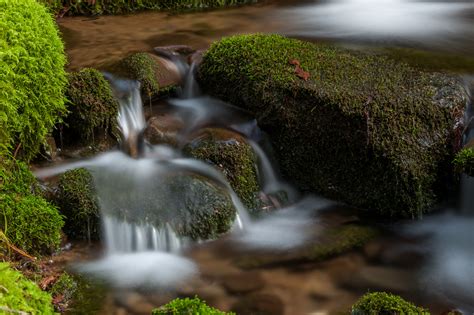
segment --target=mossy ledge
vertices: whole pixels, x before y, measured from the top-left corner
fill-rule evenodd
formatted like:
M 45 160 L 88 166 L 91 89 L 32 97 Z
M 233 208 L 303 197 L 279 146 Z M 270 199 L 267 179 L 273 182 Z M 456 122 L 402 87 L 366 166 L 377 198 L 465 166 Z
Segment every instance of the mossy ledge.
M 159 0 L 142 0 L 138 1 L 122 0 L 98 0 L 94 1 L 62 0 L 38 0 L 50 9 L 55 15 L 68 15 L 72 16 L 81 15 L 113 15 L 124 14 L 146 10 L 175 10 L 179 11 L 194 10 L 232 6 L 257 2 L 254 0 Z
M 204 57 L 198 73 L 199 80 L 205 91 L 250 111 L 255 115 L 260 126 L 270 134 L 283 174 L 304 190 L 314 191 L 364 209 L 372 210 L 387 217 L 416 217 L 431 207 L 437 199 L 434 192 L 441 165 L 453 157 L 450 148 L 452 139 L 451 132 L 455 117 L 452 113 L 463 111 L 466 95 L 461 85 L 453 78 L 439 74 L 424 73 L 381 56 L 358 54 L 322 44 L 313 44 L 276 35 L 255 34 L 229 37 L 213 44 Z
M 374 292 L 372 293 L 368 293 L 361 297 L 352 307 L 352 315 L 376 315 L 380 314 L 395 315 L 415 314 L 422 315 L 427 315 L 431 314 L 424 308 L 418 307 L 398 296 L 389 293 L 381 292 Z

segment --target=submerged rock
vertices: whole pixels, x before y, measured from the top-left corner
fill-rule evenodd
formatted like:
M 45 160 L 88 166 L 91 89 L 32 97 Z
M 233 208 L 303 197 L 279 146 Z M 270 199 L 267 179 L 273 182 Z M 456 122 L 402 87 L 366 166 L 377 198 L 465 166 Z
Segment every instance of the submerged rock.
M 444 75 L 423 73 L 408 66 L 382 57 L 350 52 L 321 44 L 312 44 L 275 35 L 244 35 L 227 38 L 214 44 L 206 53 L 198 73 L 198 77 L 205 91 L 250 111 L 256 116 L 260 127 L 269 133 L 284 175 L 304 190 L 315 191 L 358 207 L 372 210 L 386 216 L 417 217 L 435 203 L 440 171 L 452 157 L 452 143 L 459 140 L 452 136 L 454 123 L 462 114 L 466 100 L 465 91 L 455 79 Z

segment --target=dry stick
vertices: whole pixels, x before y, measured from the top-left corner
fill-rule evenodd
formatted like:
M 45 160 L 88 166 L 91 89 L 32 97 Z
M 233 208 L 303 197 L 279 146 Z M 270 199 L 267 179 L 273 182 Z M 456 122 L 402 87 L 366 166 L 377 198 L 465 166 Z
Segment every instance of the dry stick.
M 36 260 L 37 258 L 33 256 L 29 255 L 29 254 L 13 245 L 14 244 L 7 243 L 7 246 L 13 250 L 20 255 L 31 260 Z
M 17 146 L 14 153 L 13 158 L 14 159 L 16 159 L 16 157 L 21 146 L 21 141 Z
M 31 314 L 23 311 L 11 309 L 5 306 L 0 306 L 0 310 L 9 313 L 24 315 L 28 315 Z

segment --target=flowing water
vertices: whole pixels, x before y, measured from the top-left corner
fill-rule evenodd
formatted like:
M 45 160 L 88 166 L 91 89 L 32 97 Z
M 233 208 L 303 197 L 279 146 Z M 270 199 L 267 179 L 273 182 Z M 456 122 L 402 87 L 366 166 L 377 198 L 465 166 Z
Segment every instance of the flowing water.
M 151 146 L 142 141 L 146 122 L 138 88 L 135 82 L 117 80 L 108 75 L 120 105 L 119 123 L 122 136 L 121 151 L 111 151 L 89 159 L 38 170 L 35 175 L 43 179 L 77 167 L 87 167 L 93 175 L 102 211 L 104 249 L 102 259 L 78 264 L 75 270 L 107 281 L 110 295 L 99 314 L 143 314 L 177 296 L 200 296 L 223 310 L 238 309 L 244 304 L 252 305 L 251 297 L 272 306 L 271 314 L 331 314 L 347 311 L 357 298 L 369 290 L 385 290 L 399 294 L 440 314 L 448 309 L 457 308 L 467 314 L 474 312 L 473 223 L 474 203 L 474 181 L 465 175 L 462 180 L 459 206 L 450 213 L 431 216 L 420 222 L 409 222 L 386 226 L 383 233 L 363 247 L 324 261 L 313 261 L 306 258 L 308 248 L 325 244 L 327 232 L 362 223 L 356 214 L 348 208 L 315 196 L 301 197 L 294 189 L 279 178 L 278 173 L 262 146 L 266 136 L 247 113 L 221 101 L 201 94 L 193 76 L 195 67 L 178 58 L 171 60 L 184 78 L 180 98 L 166 100 L 167 113 L 181 124 L 176 133 L 177 149 L 163 145 Z M 145 13 L 132 16 L 89 18 L 69 18 L 58 21 L 65 35 L 71 70 L 113 61 L 133 51 L 152 51 L 155 46 L 183 44 L 201 49 L 223 36 L 239 33 L 276 32 L 314 40 L 324 40 L 347 46 L 356 44 L 410 47 L 435 51 L 463 61 L 456 69 L 463 73 L 473 72 L 474 5 L 471 1 L 345 0 L 302 2 L 268 2 L 254 6 L 188 14 Z M 204 162 L 184 157 L 180 150 L 207 127 L 228 130 L 250 145 L 258 158 L 257 164 L 262 198 L 269 200 L 276 210 L 258 218 L 252 218 L 221 173 Z M 231 199 L 237 213 L 233 230 L 218 241 L 197 242 L 178 234 L 169 214 L 156 219 L 149 214 L 161 213 L 163 205 L 177 210 L 183 197 L 167 190 L 169 178 L 202 178 Z M 466 129 L 465 143 L 472 140 L 474 129 Z M 470 106 L 464 119 L 469 122 L 473 115 Z M 276 196 L 283 192 L 287 199 L 283 202 Z

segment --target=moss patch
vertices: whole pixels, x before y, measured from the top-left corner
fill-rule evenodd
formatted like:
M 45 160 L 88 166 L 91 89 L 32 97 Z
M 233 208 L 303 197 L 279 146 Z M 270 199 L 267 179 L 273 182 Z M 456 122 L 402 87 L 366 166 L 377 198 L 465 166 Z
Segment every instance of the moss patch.
M 53 19 L 44 7 L 40 5 L 34 0 L 0 0 L 0 49 L 1 53 L 0 62 L 0 155 L 4 155 L 18 148 L 21 157 L 28 160 L 35 156 L 46 136 L 66 111 L 63 94 L 66 84 L 66 76 L 64 68 L 66 61 L 63 44 L 59 36 L 57 27 Z
M 0 209 L 0 230 L 2 230 L 11 243 L 31 254 L 49 253 L 56 249 L 59 245 L 61 240 L 61 229 L 63 225 L 63 219 L 56 208 L 50 204 L 40 196 L 35 193 L 36 180 L 23 162 L 12 163 L 12 162 L 0 168 L 0 181 L 3 185 L 0 188 L 0 203 L 2 206 Z
M 216 309 L 205 304 L 205 301 L 200 300 L 200 299 L 196 297 L 191 299 L 189 298 L 178 298 L 159 308 L 152 311 L 152 315 L 189 315 L 193 314 L 212 315 L 232 315 L 235 313 L 229 312 L 230 313 L 220 311 Z
M 68 171 L 61 175 L 59 181 L 57 203 L 62 214 L 66 217 L 64 230 L 67 235 L 74 239 L 96 240 L 100 238 L 100 226 L 99 207 L 92 176 L 87 169 L 81 168 Z
M 231 186 L 246 206 L 251 209 L 256 208 L 256 196 L 259 190 L 257 175 L 255 166 L 256 160 L 251 146 L 244 142 L 234 139 L 226 141 L 215 141 L 211 138 L 194 144 L 184 149 L 193 157 L 202 160 L 216 167 L 225 175 Z
M 377 315 L 379 314 L 396 315 L 412 314 L 429 315 L 430 313 L 426 310 L 406 301 L 400 297 L 395 295 L 383 292 L 376 292 L 372 293 L 368 293 L 361 297 L 352 307 L 352 315 Z
M 108 83 L 100 72 L 94 69 L 87 68 L 77 72 L 69 74 L 69 83 L 66 95 L 71 104 L 69 107 L 70 113 L 65 120 L 66 124 L 65 134 L 68 141 L 81 141 L 79 142 L 93 141 L 98 137 L 107 135 L 109 133 L 114 133 L 117 127 L 118 104 L 113 96 L 112 91 Z
M 51 301 L 51 297 L 48 293 L 44 292 L 33 282 L 27 279 L 19 272 L 12 269 L 8 263 L 0 262 L 0 311 L 10 314 L 11 313 L 26 312 L 30 314 L 55 314 Z
M 356 54 L 321 44 L 317 45 L 275 35 L 244 35 L 227 38 L 212 45 L 205 55 L 198 74 L 201 84 L 206 91 L 233 104 L 253 112 L 262 128 L 269 132 L 284 175 L 304 190 L 316 191 L 358 207 L 374 210 L 386 216 L 416 217 L 431 207 L 436 199 L 434 188 L 440 167 L 452 154 L 449 149 L 454 118 L 452 112 L 462 112 L 465 102 L 465 91 L 452 77 L 423 73 L 408 66 L 380 56 Z
M 464 173 L 468 175 L 469 176 L 474 176 L 474 149 L 472 148 L 465 148 L 458 152 L 453 162 L 454 165 L 456 169 L 459 173 Z

